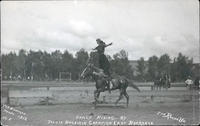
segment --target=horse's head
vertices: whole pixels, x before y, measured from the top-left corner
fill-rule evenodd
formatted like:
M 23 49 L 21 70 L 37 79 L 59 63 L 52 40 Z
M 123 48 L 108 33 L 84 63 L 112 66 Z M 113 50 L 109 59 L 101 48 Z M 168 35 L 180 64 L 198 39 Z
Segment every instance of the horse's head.
M 89 63 L 88 63 L 84 70 L 83 70 L 81 74 L 81 78 L 86 78 L 87 76 L 91 76 L 94 70 L 93 69 L 93 64 Z

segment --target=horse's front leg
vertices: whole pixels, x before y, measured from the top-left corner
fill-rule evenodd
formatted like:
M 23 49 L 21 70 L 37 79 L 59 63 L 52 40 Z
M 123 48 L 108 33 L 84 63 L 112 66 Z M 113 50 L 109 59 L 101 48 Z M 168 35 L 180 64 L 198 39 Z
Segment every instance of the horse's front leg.
M 95 103 L 99 103 L 100 101 L 99 100 L 100 92 L 103 90 L 97 89 L 99 90 L 95 90 L 94 93 Z
M 98 91 L 97 93 L 98 90 L 95 90 L 94 93 L 94 101 L 95 99 L 94 104 L 94 108 L 96 108 L 97 100 L 98 102 L 98 96 L 97 98 L 98 94 L 97 96 Z
M 94 92 L 94 96 L 95 104 L 98 100 L 98 90 L 95 90 Z
M 100 91 L 98 91 L 97 94 L 97 99 L 99 99 L 100 93 Z

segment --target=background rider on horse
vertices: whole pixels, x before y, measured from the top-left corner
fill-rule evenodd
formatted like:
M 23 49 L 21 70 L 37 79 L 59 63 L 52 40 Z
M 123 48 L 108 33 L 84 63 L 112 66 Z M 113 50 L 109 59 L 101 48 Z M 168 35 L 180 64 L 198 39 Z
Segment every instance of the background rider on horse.
M 104 53 L 105 52 L 105 48 L 113 44 L 111 43 L 107 44 L 100 39 L 96 39 L 96 41 L 98 45 L 97 47 L 92 50 L 97 50 L 99 59 L 99 68 L 103 70 L 103 71 L 108 77 L 108 82 L 107 86 L 110 94 L 110 84 L 111 78 L 110 73 L 109 69 L 110 71 L 110 64 L 107 58 Z

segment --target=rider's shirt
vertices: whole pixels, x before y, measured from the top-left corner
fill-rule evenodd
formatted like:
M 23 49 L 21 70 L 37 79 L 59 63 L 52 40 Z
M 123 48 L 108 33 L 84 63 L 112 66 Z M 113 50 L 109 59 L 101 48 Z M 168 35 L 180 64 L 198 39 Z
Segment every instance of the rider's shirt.
M 107 58 L 104 54 L 105 48 L 108 46 L 104 43 L 105 42 L 101 43 L 94 49 L 97 50 L 99 57 L 99 68 L 103 69 L 104 73 L 109 76 L 110 76 L 109 67 L 110 69 L 110 64 Z

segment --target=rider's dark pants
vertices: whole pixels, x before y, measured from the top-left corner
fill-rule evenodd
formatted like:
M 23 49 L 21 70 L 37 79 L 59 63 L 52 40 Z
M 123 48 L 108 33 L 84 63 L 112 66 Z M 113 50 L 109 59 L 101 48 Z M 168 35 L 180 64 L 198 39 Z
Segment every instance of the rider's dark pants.
M 110 74 L 110 70 L 109 72 L 110 66 L 110 64 L 107 58 L 104 54 L 99 54 L 99 68 L 103 69 L 104 73 L 109 76 L 108 78 L 107 87 L 110 93 L 110 84 L 109 84 L 111 79 Z
M 104 54 L 99 54 L 99 68 L 103 69 L 105 74 L 109 76 L 110 76 L 110 71 L 109 73 L 110 65 L 110 64 L 107 58 Z

